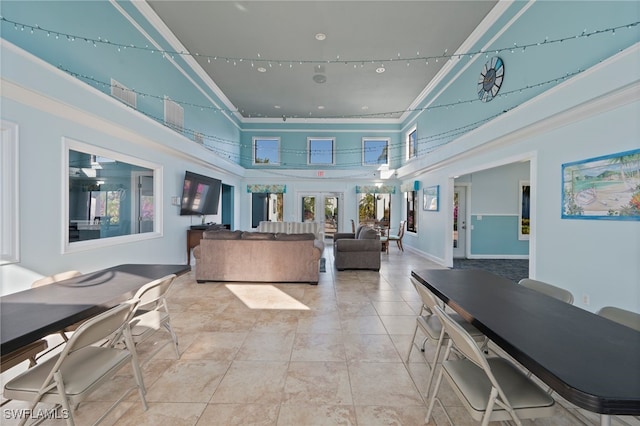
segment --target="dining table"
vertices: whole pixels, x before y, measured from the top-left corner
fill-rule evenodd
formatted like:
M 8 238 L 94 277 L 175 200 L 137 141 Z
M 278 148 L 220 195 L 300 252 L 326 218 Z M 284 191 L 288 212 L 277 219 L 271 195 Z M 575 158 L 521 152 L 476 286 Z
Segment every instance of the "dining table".
M 640 332 L 583 309 L 528 288 L 488 271 L 476 269 L 413 269 L 411 275 L 452 309 L 486 335 L 491 341 L 571 404 L 600 415 L 600 425 L 609 426 L 613 415 L 640 415 Z
M 176 264 L 121 264 L 54 283 L 10 294 L 0 297 L 0 354 L 5 355 L 40 339 L 111 308 L 131 298 L 140 287 L 149 282 L 171 274 L 182 275 L 190 271 L 190 265 Z

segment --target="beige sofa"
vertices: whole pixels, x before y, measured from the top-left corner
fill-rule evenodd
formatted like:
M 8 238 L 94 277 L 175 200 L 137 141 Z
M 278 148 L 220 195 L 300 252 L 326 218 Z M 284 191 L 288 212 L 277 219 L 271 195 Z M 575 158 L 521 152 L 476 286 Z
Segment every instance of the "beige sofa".
M 319 279 L 319 263 L 322 251 L 316 242 L 315 235 L 310 233 L 295 234 L 231 231 L 205 231 L 199 245 L 194 250 L 196 278 L 197 282 L 214 281 L 283 282 L 305 282 L 317 284 Z

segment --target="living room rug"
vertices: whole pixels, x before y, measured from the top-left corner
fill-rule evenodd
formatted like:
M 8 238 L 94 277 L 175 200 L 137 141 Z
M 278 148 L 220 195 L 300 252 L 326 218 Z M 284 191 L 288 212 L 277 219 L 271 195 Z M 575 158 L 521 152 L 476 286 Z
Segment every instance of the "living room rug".
M 326 272 L 326 257 L 325 259 L 324 257 L 320 259 L 320 268 L 319 270 L 322 274 L 322 272 Z

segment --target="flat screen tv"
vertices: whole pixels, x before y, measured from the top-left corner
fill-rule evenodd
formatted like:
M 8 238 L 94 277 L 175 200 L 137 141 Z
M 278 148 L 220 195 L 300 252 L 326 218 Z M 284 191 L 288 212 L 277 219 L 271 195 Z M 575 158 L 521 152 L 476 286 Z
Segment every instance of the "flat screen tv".
M 183 186 L 183 191 L 181 201 L 180 215 L 213 215 L 217 214 L 221 191 L 221 181 L 213 178 L 187 171 L 186 170 Z

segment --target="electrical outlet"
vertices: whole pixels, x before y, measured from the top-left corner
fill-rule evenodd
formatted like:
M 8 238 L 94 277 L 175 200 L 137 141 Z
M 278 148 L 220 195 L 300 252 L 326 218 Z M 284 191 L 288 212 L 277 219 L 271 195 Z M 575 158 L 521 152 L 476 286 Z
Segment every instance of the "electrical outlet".
M 590 302 L 590 296 L 587 294 L 583 294 L 582 299 L 582 304 L 585 306 L 589 306 Z

